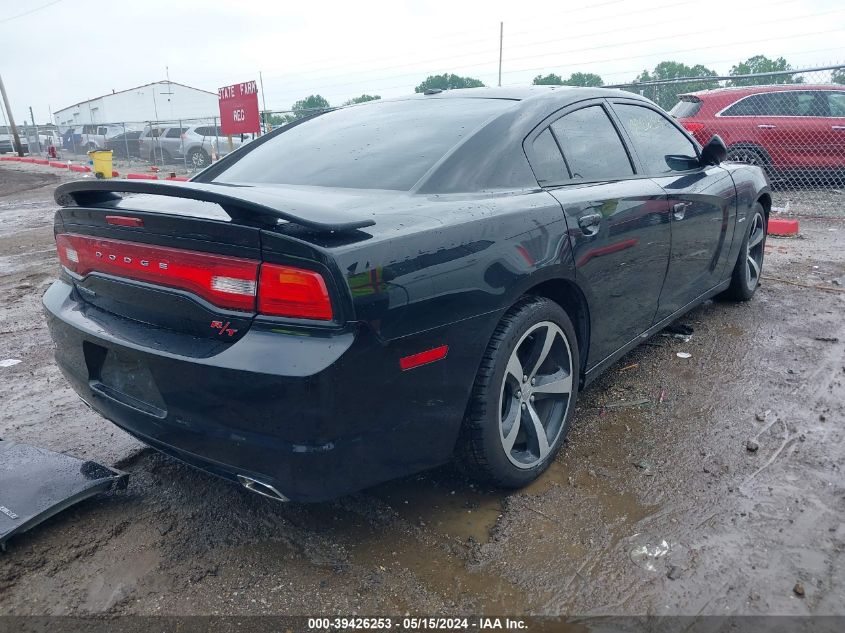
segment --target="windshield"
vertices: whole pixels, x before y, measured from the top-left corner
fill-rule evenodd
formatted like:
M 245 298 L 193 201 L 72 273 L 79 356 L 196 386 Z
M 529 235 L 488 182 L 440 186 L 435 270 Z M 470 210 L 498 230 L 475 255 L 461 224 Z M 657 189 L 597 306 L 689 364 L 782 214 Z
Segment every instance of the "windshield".
M 409 190 L 439 159 L 487 120 L 513 106 L 515 101 L 495 99 L 467 98 L 434 98 L 374 103 L 331 111 L 282 132 L 245 155 L 216 178 L 216 182 L 237 183 L 263 183 L 358 188 Z

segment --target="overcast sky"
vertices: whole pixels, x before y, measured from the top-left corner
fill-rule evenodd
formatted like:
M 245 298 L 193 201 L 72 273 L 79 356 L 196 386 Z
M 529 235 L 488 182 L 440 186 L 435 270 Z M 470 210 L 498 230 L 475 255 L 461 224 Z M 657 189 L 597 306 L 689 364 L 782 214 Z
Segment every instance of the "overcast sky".
M 276 2 L 265 0 L 146 0 L 142 2 L 87 0 L 0 0 L 0 68 L 17 122 L 29 119 L 28 106 L 32 106 L 39 124 L 48 120 L 49 112 L 106 93 L 164 79 L 167 66 L 172 80 L 215 92 L 218 87 L 263 76 L 267 108 L 280 111 L 308 94 L 319 93 L 335 104 L 364 93 L 394 96 L 409 93 L 426 75 L 447 72 L 475 76 L 489 85 L 496 85 L 499 47 L 499 21 L 504 21 L 503 85 L 529 84 L 535 75 L 554 72 L 566 77 L 573 71 L 596 72 L 608 83 L 620 83 L 666 59 L 707 66 L 725 74 L 733 64 L 752 55 L 785 56 L 796 68 L 845 62 L 845 4 L 840 0 L 589 0 L 497 0 L 440 2 L 423 0 Z

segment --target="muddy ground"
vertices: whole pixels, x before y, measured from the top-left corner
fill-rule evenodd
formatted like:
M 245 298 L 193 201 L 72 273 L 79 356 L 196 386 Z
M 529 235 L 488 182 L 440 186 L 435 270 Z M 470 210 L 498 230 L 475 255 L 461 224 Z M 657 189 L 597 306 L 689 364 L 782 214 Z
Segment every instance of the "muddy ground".
M 678 614 L 845 614 L 845 221 L 845 194 L 830 190 L 777 192 L 775 204 L 802 218 L 800 239 L 769 239 L 763 285 L 752 302 L 741 304 L 707 302 L 682 320 L 695 329 L 690 342 L 660 335 L 636 349 L 582 394 L 570 439 L 548 472 L 536 484 L 516 493 L 479 489 L 450 467 L 397 481 L 327 504 L 304 506 L 271 502 L 149 451 L 87 409 L 72 393 L 53 364 L 49 337 L 40 310 L 40 297 L 57 270 L 51 231 L 53 188 L 61 176 L 24 165 L 0 168 L 0 359 L 17 358 L 23 362 L 0 370 L 0 436 L 114 464 L 132 473 L 128 490 L 85 502 L 10 542 L 9 552 L 0 556 L 0 614 L 311 614 L 319 613 Z M 665 557 L 642 561 L 637 553 L 665 542 L 671 551 Z

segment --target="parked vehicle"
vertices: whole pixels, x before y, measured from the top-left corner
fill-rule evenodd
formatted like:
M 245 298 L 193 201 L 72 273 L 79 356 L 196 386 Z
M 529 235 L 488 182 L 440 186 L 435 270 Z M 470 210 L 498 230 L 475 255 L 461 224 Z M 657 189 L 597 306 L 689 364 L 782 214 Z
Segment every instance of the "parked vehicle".
M 14 142 L 11 134 L 4 135 L 0 135 L 0 154 L 14 153 Z M 21 148 L 25 154 L 29 152 L 28 139 L 23 135 L 19 135 L 19 139 L 21 144 Z
M 106 144 L 107 139 L 126 132 L 127 128 L 122 125 L 90 124 L 75 125 L 67 132 L 63 136 L 63 148 L 70 150 L 74 150 L 78 153 L 82 153 L 93 150 L 104 149 Z
M 188 126 L 164 126 L 145 129 L 139 141 L 141 157 L 152 162 L 161 163 L 186 162 L 194 168 L 201 169 L 210 165 L 212 152 L 224 157 L 230 152 L 228 137 L 222 135 L 214 125 L 201 124 Z M 232 137 L 233 148 L 237 149 L 245 142 L 240 136 Z
M 700 143 L 717 133 L 728 145 L 728 160 L 762 166 L 770 176 L 779 178 L 806 177 L 845 177 L 845 85 L 826 85 L 783 84 L 779 85 L 719 89 L 681 95 L 671 112 Z
M 534 87 L 441 91 L 343 108 L 282 127 L 209 167 L 190 182 L 76 181 L 58 187 L 55 232 L 62 273 L 43 298 L 58 365 L 85 402 L 126 431 L 165 453 L 273 498 L 306 501 L 326 499 L 459 458 L 479 478 L 500 486 L 523 487 L 546 469 L 568 434 L 579 391 L 623 354 L 711 296 L 750 300 L 760 279 L 771 199 L 765 176 L 758 167 L 722 163 L 726 146 L 716 137 L 702 149 L 673 119 L 644 97 L 609 89 Z
M 131 131 L 113 137 L 106 140 L 104 149 L 112 150 L 114 157 L 121 158 L 133 158 L 141 156 L 140 145 L 139 139 L 142 133 L 141 131 Z

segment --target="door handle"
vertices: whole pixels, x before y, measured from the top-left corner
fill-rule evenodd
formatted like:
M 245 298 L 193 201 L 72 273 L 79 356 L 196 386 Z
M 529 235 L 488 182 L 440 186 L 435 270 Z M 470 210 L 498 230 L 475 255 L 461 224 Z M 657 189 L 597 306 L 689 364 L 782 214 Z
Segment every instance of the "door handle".
M 756 126 L 760 129 L 775 129 L 776 127 L 775 125 L 769 124 L 759 124 Z
M 673 205 L 673 218 L 679 221 L 684 219 L 686 210 L 692 204 L 688 202 L 681 202 Z
M 591 236 L 597 234 L 599 230 L 601 221 L 603 217 L 600 213 L 592 213 L 583 215 L 578 218 L 578 223 L 585 235 Z

